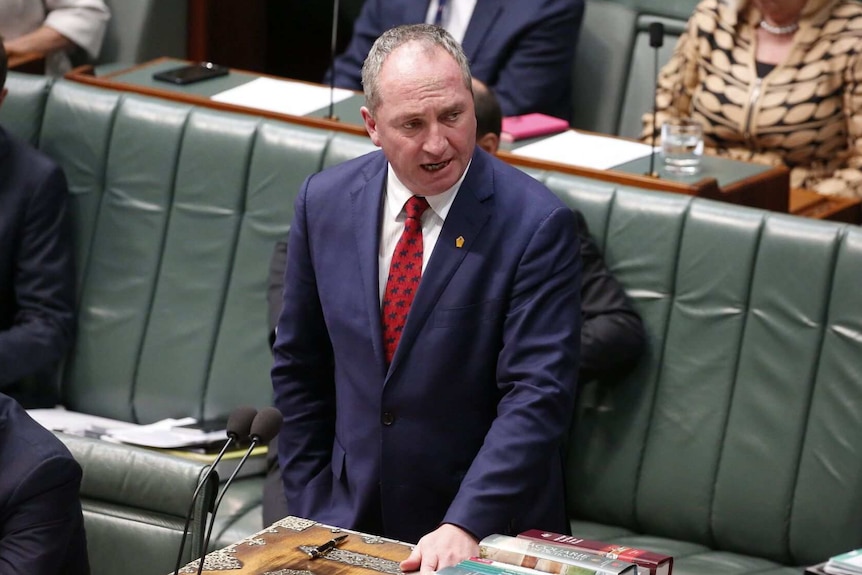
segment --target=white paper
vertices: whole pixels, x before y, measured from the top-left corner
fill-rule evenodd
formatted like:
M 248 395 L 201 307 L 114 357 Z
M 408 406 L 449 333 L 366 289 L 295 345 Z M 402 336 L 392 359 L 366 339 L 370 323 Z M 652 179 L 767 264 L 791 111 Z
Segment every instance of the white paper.
M 515 155 L 589 168 L 605 170 L 635 159 L 648 156 L 651 149 L 649 145 L 618 138 L 586 134 L 570 130 L 513 150 L 511 154 Z
M 110 430 L 136 427 L 135 424 L 118 420 L 69 411 L 63 408 L 54 408 L 52 409 L 31 409 L 26 412 L 38 423 L 50 431 L 63 432 L 78 435 L 98 436 L 106 434 Z
M 329 106 L 330 100 L 331 88 L 300 82 L 270 78 L 258 78 L 242 85 L 219 93 L 210 98 L 214 101 L 292 115 L 302 116 Z M 354 91 L 336 88 L 333 97 L 336 104 L 354 95 Z
M 36 422 L 51 431 L 101 439 L 107 441 L 124 443 L 159 448 L 177 448 L 219 441 L 227 438 L 225 429 L 209 432 L 179 427 L 195 423 L 197 419 L 190 417 L 176 419 L 172 418 L 160 420 L 151 424 L 142 425 L 71 411 L 60 407 L 52 409 L 32 409 L 27 412 Z

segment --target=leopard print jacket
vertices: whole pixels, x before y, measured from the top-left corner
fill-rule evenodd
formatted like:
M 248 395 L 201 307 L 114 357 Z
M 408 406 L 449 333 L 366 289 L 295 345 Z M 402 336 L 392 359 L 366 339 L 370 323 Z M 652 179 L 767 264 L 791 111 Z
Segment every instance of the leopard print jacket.
M 785 165 L 791 169 L 791 186 L 812 189 L 825 194 L 862 197 L 862 15 L 862 3 L 855 0 L 808 0 L 788 58 L 762 78 L 758 78 L 755 68 L 754 38 L 761 15 L 752 4 L 738 6 L 738 0 L 702 0 L 689 20 L 686 32 L 680 38 L 670 59 L 659 75 L 657 127 L 670 116 L 690 115 L 703 124 L 707 152 L 736 159 L 775 165 Z M 652 115 L 644 117 L 644 138 L 652 131 Z

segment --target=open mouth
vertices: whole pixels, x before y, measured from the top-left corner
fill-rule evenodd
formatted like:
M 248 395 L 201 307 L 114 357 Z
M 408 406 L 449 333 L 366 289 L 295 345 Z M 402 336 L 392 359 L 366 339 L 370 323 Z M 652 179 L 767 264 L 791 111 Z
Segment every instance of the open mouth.
M 422 164 L 422 168 L 427 171 L 432 172 L 438 171 L 448 166 L 451 161 L 452 160 L 448 160 L 443 162 L 431 164 Z

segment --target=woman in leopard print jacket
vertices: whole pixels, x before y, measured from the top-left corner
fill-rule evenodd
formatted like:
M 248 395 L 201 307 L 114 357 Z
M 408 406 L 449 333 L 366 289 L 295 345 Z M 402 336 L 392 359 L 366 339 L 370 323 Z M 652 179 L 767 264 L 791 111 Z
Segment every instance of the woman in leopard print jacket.
M 791 185 L 829 194 L 862 197 L 862 7 L 862 3 L 854 0 L 702 0 L 697 6 L 671 58 L 659 75 L 657 127 L 670 116 L 692 116 L 703 124 L 707 152 L 748 161 L 787 166 L 791 169 Z M 652 131 L 652 115 L 645 116 L 645 137 Z

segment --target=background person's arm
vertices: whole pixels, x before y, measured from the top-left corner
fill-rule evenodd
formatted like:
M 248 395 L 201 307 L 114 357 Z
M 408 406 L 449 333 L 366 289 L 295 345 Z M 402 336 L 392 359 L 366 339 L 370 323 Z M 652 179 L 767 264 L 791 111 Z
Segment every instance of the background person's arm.
M 59 168 L 55 168 L 29 195 L 13 273 L 14 290 L 18 309 L 11 328 L 0 333 L 0 385 L 17 381 L 57 362 L 70 347 L 74 332 L 75 280 L 73 262 L 71 228 L 68 216 L 68 192 L 65 178 Z

